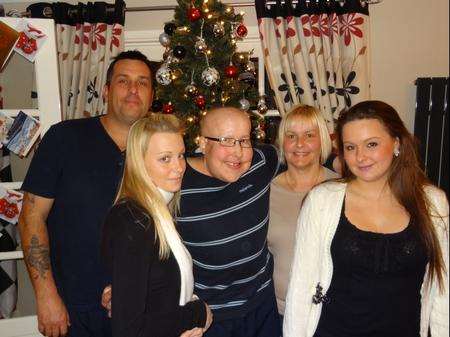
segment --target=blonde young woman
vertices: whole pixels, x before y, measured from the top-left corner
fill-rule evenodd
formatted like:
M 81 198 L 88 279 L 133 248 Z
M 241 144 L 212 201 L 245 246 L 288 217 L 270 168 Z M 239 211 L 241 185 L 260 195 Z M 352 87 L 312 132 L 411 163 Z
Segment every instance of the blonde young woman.
M 114 291 L 112 306 L 112 329 L 114 337 L 164 337 L 201 336 L 211 323 L 212 315 L 207 305 L 202 301 L 193 299 L 193 286 L 192 261 L 179 236 L 172 217 L 179 198 L 178 194 L 185 169 L 184 148 L 182 136 L 182 126 L 177 118 L 170 115 L 153 114 L 136 122 L 129 132 L 124 173 L 115 204 L 108 214 L 104 226 L 102 242 L 102 256 L 112 275 L 112 287 Z
M 284 326 L 284 337 L 346 337 L 359 336 L 382 337 L 440 337 L 449 335 L 448 252 L 449 205 L 445 193 L 430 184 L 419 164 L 413 136 L 408 132 L 395 109 L 381 101 L 367 101 L 358 103 L 340 116 L 336 130 L 340 157 L 343 162 L 343 180 L 339 182 L 328 182 L 313 189 L 305 200 L 300 215 L 293 264 L 286 303 Z
M 278 141 L 280 153 L 280 158 L 287 164 L 287 170 L 276 177 L 271 184 L 270 205 L 270 219 L 268 235 L 268 242 L 269 248 L 274 257 L 274 281 L 279 315 L 284 316 L 285 300 L 290 268 L 293 254 L 298 216 L 303 199 L 310 189 L 323 181 L 338 177 L 337 174 L 322 165 L 327 159 L 330 154 L 332 146 L 326 123 L 319 111 L 315 107 L 300 105 L 295 107 L 282 118 L 278 133 Z

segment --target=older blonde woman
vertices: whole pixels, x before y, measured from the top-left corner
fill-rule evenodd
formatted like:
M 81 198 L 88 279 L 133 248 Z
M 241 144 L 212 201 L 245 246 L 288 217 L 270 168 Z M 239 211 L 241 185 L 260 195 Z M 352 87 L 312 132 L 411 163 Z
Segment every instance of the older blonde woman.
M 278 141 L 281 160 L 287 164 L 287 170 L 276 177 L 271 184 L 270 207 L 270 219 L 268 237 L 269 248 L 274 257 L 274 281 L 279 314 L 284 315 L 285 300 L 291 263 L 293 256 L 295 233 L 300 209 L 303 199 L 310 189 L 323 181 L 338 177 L 337 174 L 322 165 L 330 155 L 332 145 L 325 120 L 316 108 L 304 105 L 300 105 L 295 107 L 284 116 L 280 124 L 278 134 Z

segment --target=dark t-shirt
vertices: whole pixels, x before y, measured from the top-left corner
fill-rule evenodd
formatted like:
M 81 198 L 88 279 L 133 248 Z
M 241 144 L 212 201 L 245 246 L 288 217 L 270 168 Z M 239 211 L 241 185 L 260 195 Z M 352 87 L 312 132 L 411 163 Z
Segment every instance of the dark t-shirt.
M 270 184 L 278 169 L 278 157 L 275 148 L 271 146 L 262 146 L 254 149 L 254 154 L 250 169 L 235 182 L 227 183 L 199 172 L 188 165 L 183 179 L 181 195 L 180 214 L 177 220 L 178 229 L 185 244 L 192 256 L 195 285 L 194 292 L 213 309 L 215 322 L 227 319 L 232 319 L 243 316 L 258 306 L 270 296 L 274 296 L 272 279 L 273 259 L 267 248 L 267 235 L 269 215 L 269 200 Z
M 117 192 L 117 187 L 123 172 L 124 155 L 107 133 L 98 117 L 61 122 L 51 127 L 43 138 L 33 159 L 22 187 L 26 191 L 42 197 L 55 199 L 47 219 L 47 225 L 50 244 L 51 263 L 56 284 L 59 292 L 68 307 L 77 310 L 89 310 L 100 306 L 101 293 L 105 285 L 109 283 L 108 277 L 101 264 L 99 250 L 102 224 Z

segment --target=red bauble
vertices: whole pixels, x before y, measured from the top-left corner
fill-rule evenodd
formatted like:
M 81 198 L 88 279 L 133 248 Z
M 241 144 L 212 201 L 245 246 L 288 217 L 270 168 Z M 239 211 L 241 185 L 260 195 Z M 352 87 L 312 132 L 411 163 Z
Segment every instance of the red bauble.
M 162 112 L 165 114 L 172 114 L 174 111 L 174 107 L 172 103 L 167 103 L 163 104 Z
M 244 24 L 241 23 L 240 25 L 239 23 L 235 30 L 235 35 L 240 38 L 244 38 L 246 37 L 248 33 L 248 29 L 247 28 Z
M 190 7 L 187 13 L 187 14 L 189 21 L 194 22 L 198 20 L 202 17 L 202 13 L 200 9 L 195 7 Z
M 231 78 L 235 78 L 238 74 L 238 68 L 235 66 L 231 64 L 229 66 L 225 67 L 224 72 L 226 77 Z
M 204 96 L 202 95 L 198 95 L 195 99 L 195 103 L 198 108 L 202 110 L 205 108 L 206 104 L 206 100 Z

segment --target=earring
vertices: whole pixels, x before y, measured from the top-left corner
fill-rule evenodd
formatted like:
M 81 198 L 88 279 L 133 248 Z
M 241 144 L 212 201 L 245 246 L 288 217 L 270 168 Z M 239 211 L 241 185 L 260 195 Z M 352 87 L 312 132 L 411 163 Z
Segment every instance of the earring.
M 399 149 L 397 148 L 393 150 L 395 151 L 393 153 L 395 157 L 398 157 L 400 153 Z

